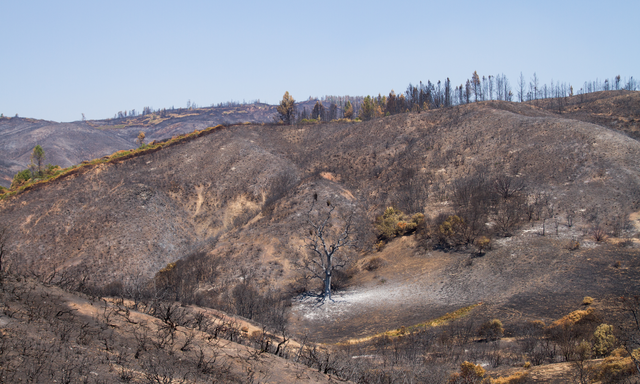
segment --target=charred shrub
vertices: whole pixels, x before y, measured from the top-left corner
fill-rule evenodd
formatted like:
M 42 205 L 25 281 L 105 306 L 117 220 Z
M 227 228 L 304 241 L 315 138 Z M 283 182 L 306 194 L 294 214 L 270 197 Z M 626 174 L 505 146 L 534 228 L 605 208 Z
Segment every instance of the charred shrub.
M 499 319 L 493 319 L 482 324 L 478 331 L 478 335 L 483 338 L 487 341 L 494 341 L 500 339 L 504 334 L 504 329 L 502 323 Z
M 384 265 L 385 263 L 383 259 L 381 257 L 375 256 L 368 261 L 364 264 L 363 268 L 368 271 L 373 271 L 378 269 Z

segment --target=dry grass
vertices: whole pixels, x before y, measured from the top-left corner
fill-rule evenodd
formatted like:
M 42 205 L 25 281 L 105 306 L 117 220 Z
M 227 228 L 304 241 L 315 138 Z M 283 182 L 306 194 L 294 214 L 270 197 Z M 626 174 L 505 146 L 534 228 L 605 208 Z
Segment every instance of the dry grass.
M 585 310 L 576 310 L 557 320 L 550 325 L 554 327 L 558 327 L 569 326 L 575 324 L 587 316 L 594 313 L 594 308 L 589 308 Z
M 395 338 L 414 332 L 426 329 L 425 328 L 442 326 L 454 321 L 462 318 L 470 314 L 473 309 L 483 304 L 481 303 L 477 303 L 446 314 L 437 318 L 413 325 L 405 327 L 403 326 L 397 329 L 383 332 L 373 335 L 360 338 L 347 340 L 344 344 L 357 344 L 371 341 L 372 340 L 385 337 L 391 338 Z

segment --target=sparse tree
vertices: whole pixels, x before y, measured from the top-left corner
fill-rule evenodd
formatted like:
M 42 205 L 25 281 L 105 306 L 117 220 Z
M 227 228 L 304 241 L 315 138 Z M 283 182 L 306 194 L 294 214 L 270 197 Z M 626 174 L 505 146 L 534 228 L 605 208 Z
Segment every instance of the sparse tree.
M 488 98 L 489 100 L 493 100 L 494 84 L 494 77 L 491 75 L 489 75 L 488 78 Z
M 310 227 L 306 242 L 306 247 L 310 252 L 309 257 L 304 260 L 303 267 L 311 273 L 313 278 L 321 279 L 324 285 L 321 297 L 321 301 L 331 300 L 331 281 L 334 270 L 345 267 L 349 260 L 337 252 L 342 248 L 350 245 L 350 237 L 352 230 L 352 223 L 353 211 L 344 221 L 344 225 L 340 230 L 332 226 L 332 217 L 336 206 L 327 201 L 328 211 L 324 214 L 316 209 L 317 195 L 315 195 L 310 209 L 307 214 L 307 221 Z M 316 215 L 312 214 L 316 211 Z
M 451 83 L 449 78 L 448 77 L 445 81 L 444 86 L 444 107 L 448 107 L 452 105 L 452 96 Z
M 366 96 L 363 101 L 360 107 L 359 118 L 364 121 L 370 120 L 375 117 L 375 101 L 370 96 Z
M 511 176 L 499 176 L 494 182 L 494 188 L 497 194 L 503 198 L 507 199 L 523 191 L 525 187 L 525 185 L 522 179 L 510 177 Z
M 320 101 L 317 101 L 312 111 L 312 116 L 311 114 L 312 119 L 323 119 L 324 117 L 325 108 L 324 107 Z
M 331 106 L 330 104 L 327 120 L 329 121 L 337 119 L 337 110 L 338 112 L 337 106 L 335 103 L 331 103 Z
M 31 163 L 30 167 L 32 168 L 32 174 L 39 176 L 42 174 L 42 170 L 45 159 L 45 153 L 43 149 L 40 145 L 36 145 L 32 152 L 31 159 Z
M 348 99 L 347 101 L 344 108 L 344 118 L 348 119 L 352 119 L 354 114 L 354 110 L 352 105 L 350 101 Z
M 474 95 L 475 97 L 475 102 L 477 102 L 482 93 L 481 82 L 479 76 L 475 70 L 474 72 L 471 81 L 472 86 Z
M 470 103 L 471 99 L 470 101 L 472 90 L 472 86 L 470 81 L 468 79 L 465 84 L 464 93 L 465 104 L 466 103 Z
M 637 353 L 633 353 L 640 348 L 640 296 L 636 294 L 631 295 L 621 297 L 618 303 L 619 305 L 618 311 L 626 316 L 625 318 L 620 320 L 618 327 L 620 330 L 620 341 L 632 359 L 637 372 L 640 374 L 640 359 Z
M 539 80 L 536 73 L 534 72 L 532 80 L 532 85 L 533 99 L 536 100 L 538 99 L 539 85 Z
M 517 95 L 520 102 L 523 102 L 525 98 L 526 94 L 525 93 L 525 87 L 526 85 L 524 77 L 522 73 L 521 71 L 521 73 L 518 82 L 518 93 Z
M 5 256 L 7 244 L 7 232 L 6 227 L 2 226 L 1 228 L 0 226 L 0 285 L 1 287 L 3 283 L 4 265 L 3 263 Z
M 136 143 L 141 147 L 145 144 L 144 143 L 146 136 L 144 132 L 142 131 L 140 131 L 139 134 L 136 139 Z
M 290 95 L 287 90 L 284 95 L 282 100 L 277 108 L 277 119 L 287 125 L 291 125 L 293 122 L 295 114 L 295 102 L 294 98 Z

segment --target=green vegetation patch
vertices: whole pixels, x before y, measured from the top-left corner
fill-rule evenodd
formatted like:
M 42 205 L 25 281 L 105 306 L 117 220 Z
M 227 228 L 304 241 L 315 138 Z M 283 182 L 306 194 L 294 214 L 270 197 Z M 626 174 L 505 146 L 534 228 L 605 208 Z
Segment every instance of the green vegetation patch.
M 435 319 L 432 319 L 421 323 L 406 327 L 401 327 L 397 329 L 383 332 L 374 335 L 356 339 L 351 339 L 346 342 L 346 344 L 356 344 L 372 340 L 377 338 L 384 337 L 393 338 L 400 337 L 407 334 L 425 329 L 431 327 L 443 326 L 453 321 L 461 318 L 467 315 L 475 308 L 483 304 L 481 303 L 477 303 L 446 314 Z
M 85 162 L 62 169 L 58 167 L 51 168 L 44 176 L 35 179 L 31 178 L 25 179 L 27 174 L 23 171 L 14 177 L 18 177 L 21 182 L 8 189 L 0 189 L 0 200 L 4 200 L 8 198 L 16 195 L 26 190 L 36 188 L 53 181 L 80 172 L 90 169 L 97 165 L 115 162 L 124 160 L 156 151 L 169 146 L 189 141 L 213 132 L 224 126 L 219 125 L 207 128 L 201 131 L 196 130 L 191 133 L 173 137 L 169 140 L 163 142 L 143 145 L 137 149 L 118 151 L 111 155 Z

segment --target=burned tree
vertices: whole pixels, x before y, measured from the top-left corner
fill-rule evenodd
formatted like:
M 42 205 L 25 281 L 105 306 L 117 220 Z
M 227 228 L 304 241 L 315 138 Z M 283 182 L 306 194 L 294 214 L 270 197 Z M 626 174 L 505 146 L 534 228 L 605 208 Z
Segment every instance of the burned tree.
M 494 183 L 494 187 L 497 194 L 504 199 L 508 199 L 524 190 L 525 186 L 524 182 L 520 179 L 504 175 L 497 178 Z
M 331 300 L 331 284 L 332 274 L 334 270 L 345 267 L 349 260 L 342 255 L 338 256 L 338 251 L 342 248 L 350 245 L 350 237 L 352 230 L 352 223 L 353 211 L 344 221 L 344 226 L 339 229 L 332 226 L 332 217 L 336 206 L 327 201 L 328 212 L 324 214 L 318 209 L 315 218 L 313 214 L 317 201 L 317 194 L 314 194 L 314 198 L 310 209 L 307 214 L 307 220 L 310 227 L 306 242 L 306 248 L 310 251 L 307 258 L 303 261 L 303 267 L 311 273 L 312 277 L 322 280 L 324 285 L 322 293 L 320 296 L 322 301 Z
M 0 286 L 2 286 L 4 269 L 3 260 L 5 256 L 7 243 L 7 228 L 5 227 L 0 227 Z

